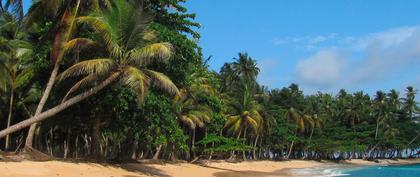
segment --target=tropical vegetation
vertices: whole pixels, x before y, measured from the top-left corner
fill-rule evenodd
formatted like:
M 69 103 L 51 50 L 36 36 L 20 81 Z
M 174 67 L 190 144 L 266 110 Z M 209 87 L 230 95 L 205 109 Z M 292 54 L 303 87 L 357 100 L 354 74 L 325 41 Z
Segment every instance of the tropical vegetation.
M 409 85 L 401 94 L 398 90 L 380 91 L 370 96 L 362 91 L 350 93 L 343 89 L 338 90 L 336 94 L 320 93 L 305 95 L 297 84 L 273 89 L 260 85 L 257 80 L 260 70 L 255 59 L 243 52 L 216 72 L 209 69 L 208 62 L 212 58 L 204 59 L 199 42 L 200 34 L 196 31 L 201 25 L 195 21 L 195 14 L 188 13 L 183 0 L 38 0 L 33 2 L 27 13 L 23 11 L 24 1 L 0 1 L 0 150 L 19 153 L 36 150 L 55 157 L 81 159 L 91 158 L 105 160 L 145 159 L 149 158 L 170 160 L 229 159 L 255 160 L 260 159 L 283 160 L 290 159 L 330 159 L 334 160 L 358 158 L 370 159 L 381 158 L 401 158 L 420 157 L 420 109 L 416 98 L 417 90 Z

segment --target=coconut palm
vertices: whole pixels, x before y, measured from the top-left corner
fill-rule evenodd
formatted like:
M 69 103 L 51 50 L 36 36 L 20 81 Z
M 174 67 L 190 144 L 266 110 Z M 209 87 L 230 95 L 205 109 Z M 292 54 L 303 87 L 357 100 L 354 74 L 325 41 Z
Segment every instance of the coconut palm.
M 245 83 L 253 87 L 250 89 L 255 89 L 256 83 L 256 78 L 260 70 L 259 69 L 255 60 L 254 60 L 245 53 L 238 53 L 239 58 L 234 58 L 235 61 L 231 63 L 225 63 L 220 72 L 221 77 L 223 85 L 222 90 L 229 88 L 227 87 L 232 87 L 234 83 L 235 84 L 239 85 Z
M 229 132 L 237 134 L 237 139 L 239 139 L 242 133 L 245 140 L 247 136 L 247 130 L 252 129 L 255 134 L 259 134 L 263 119 L 259 112 L 259 106 L 257 102 L 253 99 L 253 95 L 251 95 L 249 89 L 246 87 L 242 97 L 240 100 L 230 100 L 228 104 L 230 108 L 229 115 L 227 116 L 227 120 L 224 126 L 224 129 L 227 129 Z M 243 155 L 244 160 L 246 159 L 244 150 Z
M 389 116 L 389 112 L 387 110 L 386 98 L 386 94 L 384 92 L 380 91 L 378 91 L 375 96 L 375 98 L 373 102 L 373 117 L 375 118 L 376 122 L 375 136 L 375 140 L 377 139 L 379 130 L 380 127 L 385 125 L 386 121 L 387 120 Z
M 414 119 L 414 116 L 419 109 L 417 106 L 417 102 L 415 100 L 415 95 L 417 94 L 417 90 L 416 90 L 411 86 L 410 86 L 406 88 L 406 96 L 407 97 L 403 98 L 403 110 L 407 113 L 410 120 Z
M 90 16 L 78 17 L 77 22 L 86 24 L 91 27 L 102 40 L 107 54 L 105 57 L 82 61 L 77 63 L 70 67 L 61 74 L 59 79 L 62 80 L 72 77 L 84 77 L 71 87 L 65 97 L 62 103 L 50 109 L 31 118 L 14 125 L 7 129 L 0 131 L 0 137 L 19 130 L 32 124 L 44 120 L 98 92 L 117 80 L 132 89 L 137 95 L 140 101 L 144 99 L 150 86 L 160 88 L 172 94 L 178 94 L 179 92 L 177 88 L 168 77 L 159 72 L 148 69 L 152 63 L 159 62 L 166 62 L 172 55 L 172 46 L 168 43 L 154 43 L 156 34 L 152 31 L 148 30 L 147 26 L 149 19 L 144 13 L 132 4 L 125 1 L 115 1 L 109 9 L 104 11 L 98 11 Z M 73 96 L 76 92 L 85 87 L 90 87 Z
M 238 133 L 238 138 L 243 131 L 245 138 L 246 136 L 246 129 L 250 128 L 256 132 L 257 132 L 262 120 L 262 117 L 258 111 L 259 107 L 258 103 L 253 99 L 253 96 L 250 91 L 248 86 L 245 86 L 242 97 L 238 100 L 229 100 L 230 110 L 231 114 L 228 115 L 228 119 L 224 127 L 227 128 L 229 132 Z
M 85 38 L 75 38 L 74 36 L 76 24 L 76 18 L 80 10 L 81 0 L 69 1 L 57 1 L 55 2 L 43 0 L 37 2 L 32 8 L 29 12 L 28 19 L 35 18 L 34 15 L 44 14 L 39 11 L 45 11 L 52 14 L 53 17 L 60 17 L 60 20 L 58 20 L 57 31 L 54 38 L 50 55 L 50 60 L 53 65 L 53 68 L 51 72 L 50 77 L 37 107 L 34 116 L 36 116 L 42 112 L 54 85 L 55 85 L 56 79 L 60 69 L 60 65 L 63 61 L 65 54 L 76 48 L 80 48 L 91 45 L 93 42 L 92 40 Z M 35 122 L 30 128 L 28 132 L 28 136 L 26 138 L 25 147 L 32 148 L 35 131 L 37 125 Z M 57 10 L 59 7 L 63 7 L 62 11 Z
M 182 89 L 179 96 L 175 100 L 174 107 L 175 113 L 177 116 L 178 120 L 190 130 L 190 155 L 194 156 L 195 138 L 197 128 L 204 128 L 205 124 L 210 122 L 212 114 L 211 108 L 207 105 L 198 103 L 196 97 L 193 92 Z
M 31 44 L 24 39 L 25 35 L 20 29 L 18 21 L 12 15 L 8 13 L 4 13 L 0 18 L 0 46 L 1 50 L 0 54 L 1 58 L 0 70 L 2 70 L 2 84 L 3 90 L 7 90 L 10 95 L 9 106 L 9 110 L 6 127 L 10 126 L 12 120 L 13 110 L 15 101 L 15 93 L 20 89 L 27 84 L 34 74 L 34 70 L 29 63 L 30 58 L 32 53 L 32 48 Z M 10 137 L 6 135 L 5 149 L 9 149 L 10 141 Z
M 240 78 L 241 78 L 247 82 L 251 82 L 255 81 L 258 74 L 260 70 L 259 69 L 255 60 L 254 60 L 250 57 L 249 57 L 247 53 L 239 53 L 239 58 L 234 58 L 235 60 L 232 65 L 232 70 L 234 75 L 239 77 Z

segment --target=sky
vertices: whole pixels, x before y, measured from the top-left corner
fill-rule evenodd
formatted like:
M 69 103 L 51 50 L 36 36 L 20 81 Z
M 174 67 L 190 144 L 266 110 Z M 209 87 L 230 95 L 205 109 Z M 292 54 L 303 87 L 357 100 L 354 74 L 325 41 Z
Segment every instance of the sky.
M 388 91 L 393 88 L 403 92 L 406 86 L 410 85 L 420 89 L 420 0 L 316 0 L 220 0 L 189 0 L 186 5 L 189 12 L 198 14 L 196 20 L 203 26 L 198 30 L 201 34 L 200 44 L 203 48 L 204 57 L 212 56 L 209 65 L 212 70 L 219 71 L 224 62 L 232 62 L 239 52 L 247 52 L 252 58 L 256 60 L 261 71 L 257 81 L 271 88 L 287 87 L 292 83 L 298 83 L 305 93 L 311 94 L 320 91 L 330 93 L 337 93 L 339 89 L 343 88 L 351 92 L 362 90 L 372 95 L 378 90 Z
M 205 58 L 212 56 L 209 65 L 212 70 L 219 71 L 224 62 L 232 62 L 239 52 L 247 52 L 252 58 L 256 60 L 261 71 L 258 78 L 259 83 L 272 89 L 286 87 L 293 83 L 298 83 L 305 93 L 310 94 L 319 91 L 336 94 L 341 87 L 351 92 L 362 90 L 372 95 L 378 90 L 388 91 L 395 88 L 402 93 L 407 85 L 420 89 L 420 0 L 277 0 L 188 0 L 186 4 L 189 13 L 197 13 L 196 21 L 203 26 L 197 30 L 201 33 L 200 43 Z M 24 0 L 25 10 L 29 7 L 31 0 Z

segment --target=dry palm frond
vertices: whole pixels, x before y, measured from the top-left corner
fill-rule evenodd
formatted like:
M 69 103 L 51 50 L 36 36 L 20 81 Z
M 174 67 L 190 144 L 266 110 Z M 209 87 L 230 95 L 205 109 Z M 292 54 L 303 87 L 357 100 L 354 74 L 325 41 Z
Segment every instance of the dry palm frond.
M 94 44 L 95 42 L 90 39 L 86 38 L 76 38 L 69 41 L 63 46 L 63 50 L 65 53 L 70 51 L 74 49 L 78 49 L 88 47 Z
M 164 62 L 168 60 L 173 54 L 173 48 L 171 44 L 169 43 L 164 42 L 162 43 L 156 43 L 149 45 L 146 46 L 139 49 L 133 49 L 128 59 L 128 63 L 136 65 L 138 66 L 142 66 L 150 64 L 157 60 L 159 62 Z
M 145 73 L 149 76 L 154 87 L 156 87 L 164 90 L 173 95 L 179 95 L 179 91 L 175 84 L 172 82 L 170 78 L 163 74 L 162 73 L 150 70 L 144 70 Z
M 115 63 L 112 59 L 106 58 L 102 58 L 98 59 L 95 59 L 83 61 L 75 64 L 66 70 L 60 75 L 59 80 L 61 81 L 69 77 L 71 77 L 85 75 L 91 74 L 102 75 L 110 71 L 112 67 L 116 66 L 115 65 Z

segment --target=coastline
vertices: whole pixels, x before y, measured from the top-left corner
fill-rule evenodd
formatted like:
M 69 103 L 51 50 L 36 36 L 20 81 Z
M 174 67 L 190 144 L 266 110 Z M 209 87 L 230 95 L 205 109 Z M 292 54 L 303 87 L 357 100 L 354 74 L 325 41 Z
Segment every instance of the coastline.
M 201 165 L 186 163 L 150 163 L 147 161 L 141 161 L 138 163 L 129 163 L 114 165 L 109 164 L 66 162 L 62 161 L 32 162 L 34 161 L 10 162 L 0 162 L 0 174 L 5 177 L 28 177 L 30 176 L 39 177 L 43 176 L 48 177 L 56 176 L 65 177 L 82 176 L 97 177 L 143 177 L 152 176 L 175 177 L 182 177 L 186 176 L 197 177 L 255 177 L 276 176 L 291 177 L 296 176 L 290 170 L 295 170 L 311 168 L 327 168 L 332 165 L 366 166 L 383 165 L 397 165 L 416 164 L 420 163 L 420 159 L 378 160 L 379 163 L 357 159 L 353 159 L 337 163 L 329 161 L 296 160 L 284 161 L 247 161 L 235 163 L 223 161 L 204 161 Z

